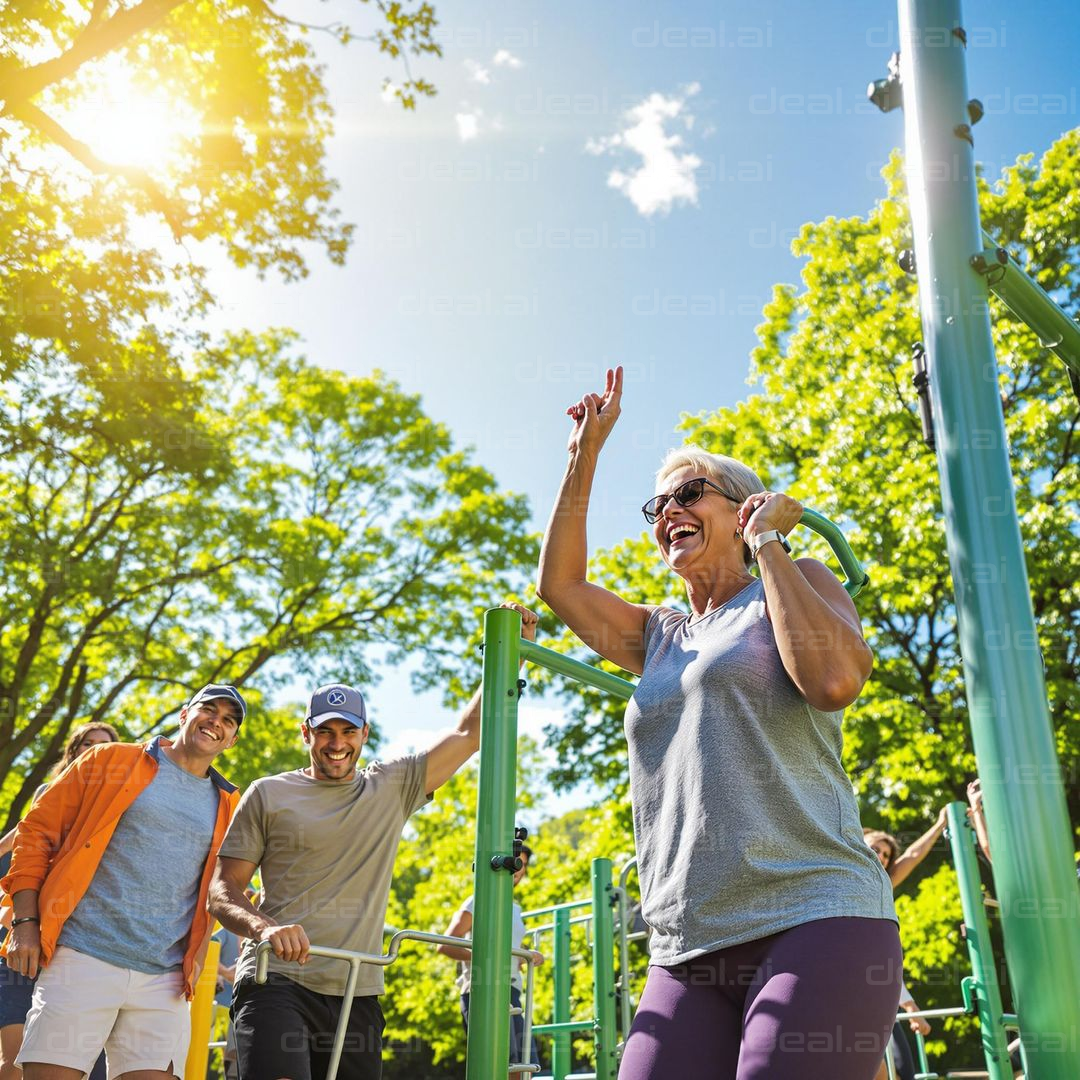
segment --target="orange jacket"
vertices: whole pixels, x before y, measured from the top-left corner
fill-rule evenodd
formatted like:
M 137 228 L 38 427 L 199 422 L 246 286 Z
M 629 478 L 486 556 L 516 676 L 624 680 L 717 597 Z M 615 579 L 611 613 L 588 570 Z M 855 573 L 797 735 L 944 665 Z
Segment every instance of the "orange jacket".
M 121 816 L 156 776 L 162 747 L 171 744 L 159 736 L 146 745 L 111 743 L 97 746 L 79 756 L 39 797 L 16 831 L 10 872 L 0 882 L 5 906 L 19 890 L 38 890 L 42 964 L 50 963 L 62 927 L 83 896 L 95 874 Z M 212 924 L 206 907 L 208 888 L 218 852 L 239 796 L 237 789 L 212 768 L 209 775 L 219 794 L 218 813 L 183 962 L 186 995 L 191 998 L 202 952 Z

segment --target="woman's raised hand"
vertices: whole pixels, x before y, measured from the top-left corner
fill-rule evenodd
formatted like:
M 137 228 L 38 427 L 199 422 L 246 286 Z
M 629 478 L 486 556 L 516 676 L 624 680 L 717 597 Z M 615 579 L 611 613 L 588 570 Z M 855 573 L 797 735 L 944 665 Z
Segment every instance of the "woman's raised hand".
M 619 366 L 607 370 L 605 388 L 603 395 L 592 393 L 584 395 L 582 399 L 567 408 L 566 413 L 574 422 L 568 441 L 568 450 L 587 453 L 594 458 L 598 455 L 620 414 L 623 377 L 623 368 Z
M 801 503 L 791 497 L 778 493 L 765 491 L 756 493 L 747 498 L 738 511 L 738 521 L 742 534 L 748 541 L 754 534 L 772 529 L 776 529 L 786 536 L 801 520 L 803 509 Z

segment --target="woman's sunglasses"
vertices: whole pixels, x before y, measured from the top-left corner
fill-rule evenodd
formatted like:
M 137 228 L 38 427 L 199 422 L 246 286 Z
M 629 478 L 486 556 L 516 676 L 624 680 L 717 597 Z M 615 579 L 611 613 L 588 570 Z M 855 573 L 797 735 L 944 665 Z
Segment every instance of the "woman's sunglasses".
M 688 507 L 700 500 L 705 493 L 706 486 L 710 487 L 731 501 L 737 503 L 741 501 L 732 496 L 710 480 L 704 477 L 699 477 L 685 482 L 669 494 L 663 494 L 655 496 L 644 504 L 641 509 L 644 516 L 648 523 L 653 524 L 659 519 L 669 499 L 674 499 L 677 504 L 683 507 Z

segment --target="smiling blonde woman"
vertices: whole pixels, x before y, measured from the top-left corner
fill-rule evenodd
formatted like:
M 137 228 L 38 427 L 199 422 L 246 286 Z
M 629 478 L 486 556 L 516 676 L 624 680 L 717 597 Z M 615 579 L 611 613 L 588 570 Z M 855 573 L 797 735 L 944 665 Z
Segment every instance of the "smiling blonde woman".
M 863 838 L 853 791 L 840 763 L 842 714 L 868 678 L 873 663 L 854 606 L 831 570 L 813 559 L 792 559 L 785 535 L 799 522 L 803 507 L 789 496 L 769 491 L 747 465 L 694 449 L 674 450 L 659 472 L 653 496 L 642 506 L 661 560 L 685 585 L 689 612 L 631 602 L 587 580 L 586 514 L 598 457 L 622 409 L 622 371 L 609 369 L 603 394 L 587 394 L 570 407 L 569 461 L 543 543 L 537 592 L 587 645 L 642 679 L 624 714 L 644 918 L 652 929 L 652 966 L 622 1058 L 620 1080 L 805 1080 L 807 1076 L 871 1080 L 884 1051 L 900 994 L 901 952 L 889 880 Z

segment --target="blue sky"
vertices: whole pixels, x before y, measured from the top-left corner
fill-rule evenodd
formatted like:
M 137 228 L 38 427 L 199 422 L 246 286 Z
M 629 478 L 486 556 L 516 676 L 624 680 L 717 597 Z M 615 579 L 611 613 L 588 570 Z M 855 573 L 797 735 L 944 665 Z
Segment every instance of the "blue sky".
M 902 140 L 902 114 L 882 115 L 865 100 L 866 83 L 885 74 L 889 54 L 899 46 L 895 4 L 880 0 L 817 3 L 504 1 L 437 3 L 445 58 L 414 62 L 415 71 L 436 82 L 440 94 L 408 114 L 380 99 L 381 79 L 401 73 L 360 44 L 346 49 L 318 40 L 338 117 L 329 157 L 344 217 L 359 226 L 346 268 L 330 267 L 313 252 L 311 276 L 289 287 L 222 268 L 216 274 L 220 327 L 287 325 L 299 330 L 311 361 L 361 374 L 379 367 L 414 393 L 507 487 L 528 494 L 540 528 L 561 474 L 567 425 L 563 409 L 582 392 L 599 387 L 608 364 L 627 367 L 624 414 L 602 461 L 590 531 L 592 545 L 609 545 L 642 530 L 639 509 L 681 412 L 730 406 L 743 397 L 756 324 L 773 285 L 799 279 L 790 239 L 806 221 L 865 213 L 882 194 L 881 165 Z M 1058 134 L 1080 123 L 1079 4 L 1012 5 L 990 0 L 965 5 L 970 90 L 987 108 L 975 131 L 976 153 L 992 176 L 1022 152 L 1043 152 Z M 430 698 L 416 698 L 398 673 L 371 692 L 373 713 L 394 742 L 425 742 L 425 732 L 452 719 Z M 308 4 L 312 20 L 355 13 L 357 6 Z M 525 717 L 534 731 L 547 714 L 533 708 Z

